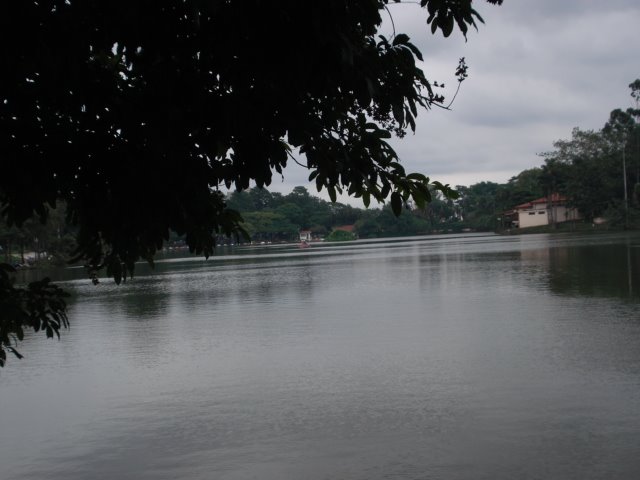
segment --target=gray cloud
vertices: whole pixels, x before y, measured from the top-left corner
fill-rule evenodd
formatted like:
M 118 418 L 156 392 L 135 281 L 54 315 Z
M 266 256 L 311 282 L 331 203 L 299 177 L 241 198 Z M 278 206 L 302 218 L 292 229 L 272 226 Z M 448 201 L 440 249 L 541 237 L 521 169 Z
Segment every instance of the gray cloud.
M 451 112 L 434 110 L 420 117 L 417 134 L 394 144 L 407 168 L 458 183 L 454 179 L 503 181 L 525 169 L 542 164 L 537 154 L 552 149 L 554 140 L 569 137 L 573 127 L 596 129 L 603 125 L 612 109 L 629 106 L 631 102 L 627 85 L 640 75 L 637 47 L 640 43 L 640 4 L 635 1 L 596 2 L 592 1 L 553 1 L 519 2 L 507 0 L 502 7 L 492 7 L 481 2 L 477 4 L 486 22 L 478 33 L 472 32 L 468 39 L 432 37 L 424 28 L 424 19 L 418 15 L 416 9 L 393 11 L 397 31 L 406 30 L 425 55 L 424 69 L 428 78 L 447 81 L 447 94 L 451 96 L 455 88 L 452 72 L 458 57 L 466 57 L 471 77 L 464 82 Z
M 503 6 L 496 7 L 483 2 L 474 3 L 487 23 L 479 26 L 479 32 L 471 31 L 467 42 L 458 34 L 444 40 L 441 34 L 432 35 L 426 25 L 426 11 L 413 4 L 389 4 L 397 32 L 406 32 L 425 55 L 424 71 L 429 79 L 446 82 L 445 94 L 450 98 L 456 90 L 454 73 L 459 57 L 466 57 L 470 75 L 464 83 L 451 111 L 436 109 L 419 115 L 416 135 L 409 134 L 402 140 L 394 140 L 393 144 L 407 170 L 423 172 L 434 179 L 454 184 L 468 184 L 486 180 L 502 182 L 523 170 L 543 163 L 538 153 L 552 149 L 554 140 L 570 137 L 572 128 L 600 129 L 613 109 L 631 106 L 628 84 L 640 76 L 640 55 L 636 52 L 640 41 L 640 3 L 636 0 L 614 0 L 605 2 L 593 0 L 538 0 L 534 2 L 506 0 Z M 294 185 L 307 185 L 307 171 L 292 164 L 285 172 L 285 181 L 275 178 L 271 190 L 288 192 Z M 391 23 L 386 20 L 381 34 L 392 35 Z

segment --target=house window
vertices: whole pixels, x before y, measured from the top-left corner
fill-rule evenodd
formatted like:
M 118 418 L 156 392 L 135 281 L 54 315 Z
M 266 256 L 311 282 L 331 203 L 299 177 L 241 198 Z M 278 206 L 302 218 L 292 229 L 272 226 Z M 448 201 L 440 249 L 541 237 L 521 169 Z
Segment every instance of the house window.
M 529 212 L 528 215 L 535 215 L 535 212 Z
M 538 214 L 544 214 L 547 212 L 545 211 L 539 211 Z

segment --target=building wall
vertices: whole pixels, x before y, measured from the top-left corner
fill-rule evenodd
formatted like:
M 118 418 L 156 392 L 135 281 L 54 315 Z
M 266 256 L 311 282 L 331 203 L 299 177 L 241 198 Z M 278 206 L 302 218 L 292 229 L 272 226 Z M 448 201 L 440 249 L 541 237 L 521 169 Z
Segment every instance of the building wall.
M 545 206 L 541 205 L 535 205 L 534 208 L 528 209 L 519 210 L 518 212 L 519 228 L 525 228 L 529 227 L 545 225 L 549 224 L 549 220 L 547 210 Z
M 526 209 L 518 210 L 518 214 L 519 228 L 524 228 L 536 226 L 547 225 L 550 223 L 550 212 L 553 217 L 553 222 L 558 223 L 580 219 L 581 217 L 575 208 L 568 208 L 564 206 L 553 206 L 551 213 L 545 204 L 535 204 L 532 208 Z
M 556 223 L 559 223 L 567 221 L 577 220 L 581 218 L 576 208 L 568 208 L 564 206 L 558 206 L 554 208 L 554 219 Z

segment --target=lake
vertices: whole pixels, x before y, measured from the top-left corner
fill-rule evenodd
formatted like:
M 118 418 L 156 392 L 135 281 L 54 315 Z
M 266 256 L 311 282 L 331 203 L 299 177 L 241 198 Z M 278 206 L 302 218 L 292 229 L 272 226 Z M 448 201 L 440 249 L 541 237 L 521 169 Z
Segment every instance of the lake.
M 494 479 L 631 479 L 640 476 L 640 233 L 496 236 L 489 234 L 449 235 L 314 245 L 303 251 L 292 245 L 227 248 L 208 260 L 167 255 L 152 270 L 141 264 L 134 279 L 118 287 L 106 278 L 94 287 L 81 269 L 67 269 L 62 285 L 74 292 L 70 305 L 71 328 L 57 342 L 31 333 L 19 347 L 26 359 L 11 358 L 0 374 L 0 478 L 7 480 L 40 479 L 308 479 Z

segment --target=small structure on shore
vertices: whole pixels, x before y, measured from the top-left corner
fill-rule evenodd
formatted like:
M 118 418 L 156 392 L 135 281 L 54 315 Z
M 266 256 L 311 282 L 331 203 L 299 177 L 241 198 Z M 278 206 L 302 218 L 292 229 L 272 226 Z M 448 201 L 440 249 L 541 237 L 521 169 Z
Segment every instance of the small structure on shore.
M 533 227 L 578 220 L 582 218 L 577 209 L 568 205 L 568 199 L 557 193 L 553 193 L 547 197 L 543 197 L 514 207 L 511 211 L 504 213 L 512 219 L 512 226 L 522 228 Z
M 312 232 L 309 230 L 300 230 L 299 233 L 299 240 L 302 242 L 310 242 L 312 239 Z

